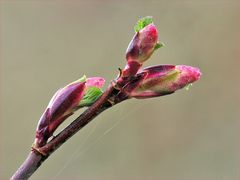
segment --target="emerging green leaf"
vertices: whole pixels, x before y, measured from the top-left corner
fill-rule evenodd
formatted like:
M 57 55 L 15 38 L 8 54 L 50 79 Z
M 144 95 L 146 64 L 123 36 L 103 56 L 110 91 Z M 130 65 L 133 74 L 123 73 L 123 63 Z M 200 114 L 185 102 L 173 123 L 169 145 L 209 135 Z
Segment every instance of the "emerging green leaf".
M 153 23 L 152 17 L 151 16 L 148 16 L 141 18 L 134 27 L 135 32 L 138 32 L 145 27 L 150 24 Z
M 102 90 L 99 88 L 95 87 L 91 86 L 93 87 L 89 87 L 86 92 L 83 98 L 79 104 L 79 107 L 89 106 L 97 100 L 102 94 Z
M 160 48 L 165 46 L 165 44 L 161 42 L 159 42 L 155 45 L 154 50 L 154 51 Z
M 192 85 L 192 83 L 191 83 L 187 85 L 186 84 L 185 89 L 188 91 Z

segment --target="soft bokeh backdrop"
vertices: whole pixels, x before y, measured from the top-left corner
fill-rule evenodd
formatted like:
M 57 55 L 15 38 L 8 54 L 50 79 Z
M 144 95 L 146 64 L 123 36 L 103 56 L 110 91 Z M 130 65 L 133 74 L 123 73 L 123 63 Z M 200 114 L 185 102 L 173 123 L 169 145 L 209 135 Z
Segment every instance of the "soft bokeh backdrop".
M 53 93 L 59 88 L 85 74 L 89 76 L 104 76 L 108 81 L 116 76 L 118 67 L 123 67 L 125 62 L 124 57 L 125 50 L 134 33 L 133 27 L 140 16 L 153 15 L 155 23 L 159 29 L 160 38 L 167 46 L 158 50 L 146 64 L 146 66 L 158 64 L 185 64 L 200 67 L 203 74 L 202 78 L 189 91 L 183 90 L 172 95 L 159 98 L 144 100 L 129 100 L 103 113 L 54 153 L 32 177 L 32 180 L 81 179 L 92 180 L 129 180 L 146 179 L 155 180 L 159 179 L 170 180 L 236 180 L 240 179 L 239 116 L 239 92 L 240 88 L 239 77 L 239 47 L 240 33 L 239 13 L 240 9 L 239 0 L 217 0 L 127 1 L 61 1 L 5 0 L 0 3 L 1 17 L 0 21 L 1 31 L 1 145 L 0 180 L 8 179 L 23 161 L 28 153 L 34 137 L 34 133 L 37 122 Z M 65 125 L 69 123 L 74 118 L 70 118 Z

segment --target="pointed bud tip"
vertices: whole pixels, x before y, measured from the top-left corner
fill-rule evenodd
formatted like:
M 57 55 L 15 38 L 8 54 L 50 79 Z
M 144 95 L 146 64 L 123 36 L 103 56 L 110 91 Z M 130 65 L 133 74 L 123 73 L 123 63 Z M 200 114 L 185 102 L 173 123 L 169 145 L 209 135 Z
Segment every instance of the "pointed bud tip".
M 86 75 L 83 75 L 81 78 L 68 84 L 66 87 L 76 84 L 78 84 L 85 83 L 87 78 Z
M 176 68 L 176 70 L 179 70 L 183 76 L 187 76 L 189 79 L 190 83 L 194 82 L 195 81 L 199 80 L 202 74 L 200 71 L 200 69 L 196 67 L 194 67 L 183 65 L 177 65 Z
M 127 49 L 126 52 L 126 57 L 127 61 L 136 61 L 142 64 L 144 62 L 150 58 L 156 48 L 159 48 L 157 47 L 156 47 L 158 40 L 158 33 L 157 29 L 153 23 L 149 24 L 136 33 L 133 38 L 129 44 Z
M 105 79 L 101 77 L 90 77 L 92 78 L 88 78 L 86 81 L 86 86 L 94 86 L 100 88 L 104 85 L 105 81 Z
M 152 23 L 148 25 L 139 31 L 139 33 L 143 33 L 145 36 L 149 36 L 150 37 L 154 40 L 156 41 L 158 37 L 158 31 L 156 27 L 153 23 Z

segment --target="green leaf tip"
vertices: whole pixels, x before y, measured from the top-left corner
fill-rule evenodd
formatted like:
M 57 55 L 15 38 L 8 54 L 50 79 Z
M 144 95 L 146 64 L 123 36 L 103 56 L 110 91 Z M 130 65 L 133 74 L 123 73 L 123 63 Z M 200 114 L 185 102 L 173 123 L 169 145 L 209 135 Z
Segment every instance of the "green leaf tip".
M 192 83 L 191 83 L 187 85 L 186 84 L 185 89 L 188 91 L 192 85 Z
M 75 83 L 82 82 L 86 82 L 87 78 L 86 75 L 83 75 L 81 78 L 67 85 L 71 85 Z
M 160 48 L 165 46 L 166 45 L 162 42 L 159 42 L 155 45 L 154 50 L 154 51 Z
M 81 82 L 85 82 L 87 79 L 86 75 L 84 75 L 77 81 Z
M 145 16 L 147 17 L 142 17 L 144 18 L 139 19 L 137 23 L 134 27 L 135 32 L 138 32 L 145 27 L 150 24 L 153 23 L 152 17 L 150 16 Z

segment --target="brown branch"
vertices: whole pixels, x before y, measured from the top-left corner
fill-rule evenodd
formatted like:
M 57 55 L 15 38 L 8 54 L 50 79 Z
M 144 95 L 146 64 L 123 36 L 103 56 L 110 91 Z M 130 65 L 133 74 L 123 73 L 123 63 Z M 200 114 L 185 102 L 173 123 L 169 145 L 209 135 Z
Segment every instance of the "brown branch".
M 26 159 L 20 167 L 11 178 L 11 180 L 27 180 L 41 165 L 41 164 L 47 157 L 42 156 L 42 155 L 35 151 L 31 151 Z
M 113 105 L 118 103 L 126 99 L 126 97 L 124 96 L 116 96 L 118 95 L 113 96 L 115 90 L 112 84 L 108 88 L 98 100 L 91 106 L 85 111 L 75 120 L 63 130 L 55 137 L 44 146 L 38 149 L 33 149 L 29 154 L 27 158 L 20 167 L 11 178 L 11 180 L 27 180 L 41 165 L 48 157 L 66 141 L 98 115 L 102 112 L 107 109 Z M 111 99 L 110 103 L 109 99 Z

